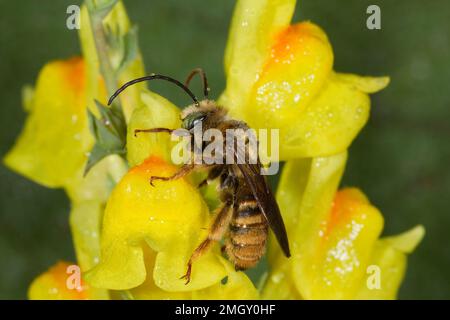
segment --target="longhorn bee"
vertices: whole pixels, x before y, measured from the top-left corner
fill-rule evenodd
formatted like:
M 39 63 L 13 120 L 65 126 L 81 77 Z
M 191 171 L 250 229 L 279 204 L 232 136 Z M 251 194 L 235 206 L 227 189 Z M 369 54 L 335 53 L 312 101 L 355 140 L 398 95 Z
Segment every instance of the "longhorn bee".
M 245 150 L 238 150 L 234 142 L 231 148 L 227 148 L 222 156 L 231 155 L 236 161 L 232 164 L 226 164 L 226 160 L 219 164 L 197 164 L 192 161 L 183 165 L 176 173 L 169 177 L 151 176 L 150 181 L 151 186 L 155 180 L 168 181 L 184 177 L 195 169 L 204 168 L 209 170 L 207 177 L 198 187 L 202 186 L 215 179 L 221 179 L 218 188 L 221 205 L 216 213 L 207 238 L 195 249 L 188 262 L 186 274 L 180 278 L 189 283 L 193 264 L 215 241 L 220 241 L 225 235 L 225 244 L 222 249 L 234 265 L 236 270 L 244 270 L 255 266 L 264 254 L 269 226 L 273 231 L 284 254 L 290 258 L 290 250 L 285 226 L 277 203 L 265 178 L 261 173 L 262 166 L 258 158 L 255 164 L 245 162 L 249 149 L 246 141 L 244 146 Z M 126 83 L 115 92 L 108 101 L 108 106 L 124 90 L 129 86 L 139 82 L 159 79 L 171 82 L 183 89 L 192 99 L 194 103 L 183 110 L 181 116 L 183 129 L 188 130 L 192 140 L 194 129 L 201 123 L 203 132 L 213 127 L 223 132 L 225 142 L 225 130 L 236 128 L 247 130 L 248 126 L 242 121 L 231 119 L 227 116 L 227 110 L 208 98 L 209 87 L 205 73 L 202 69 L 198 68 L 192 71 L 184 84 L 175 79 L 166 76 L 154 74 L 132 80 Z M 188 87 L 190 81 L 197 74 L 202 77 L 204 99 L 199 101 Z M 165 128 L 135 129 L 135 135 L 140 132 L 162 132 L 173 133 L 176 129 Z

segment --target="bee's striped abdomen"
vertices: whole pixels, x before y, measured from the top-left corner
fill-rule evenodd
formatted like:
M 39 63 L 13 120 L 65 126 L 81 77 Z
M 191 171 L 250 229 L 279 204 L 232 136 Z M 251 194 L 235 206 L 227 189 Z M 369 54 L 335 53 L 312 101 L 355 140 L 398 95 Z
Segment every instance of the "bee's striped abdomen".
M 226 242 L 226 252 L 231 261 L 234 263 L 237 270 L 242 270 L 255 266 L 264 254 L 268 231 L 268 224 L 257 203 L 252 195 L 248 195 L 242 200 L 237 202 L 229 230 L 229 235 Z

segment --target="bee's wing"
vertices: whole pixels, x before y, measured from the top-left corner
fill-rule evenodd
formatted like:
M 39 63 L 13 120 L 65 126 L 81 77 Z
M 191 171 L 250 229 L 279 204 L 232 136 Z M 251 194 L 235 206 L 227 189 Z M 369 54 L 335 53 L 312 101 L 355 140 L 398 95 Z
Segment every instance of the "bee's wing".
M 245 153 L 241 150 L 233 150 L 237 164 L 240 170 L 251 190 L 262 212 L 267 220 L 277 239 L 284 253 L 288 257 L 290 257 L 290 252 L 288 239 L 285 227 L 278 205 L 272 192 L 265 178 L 260 171 L 262 166 L 259 162 L 256 164 L 249 164 L 245 163 Z

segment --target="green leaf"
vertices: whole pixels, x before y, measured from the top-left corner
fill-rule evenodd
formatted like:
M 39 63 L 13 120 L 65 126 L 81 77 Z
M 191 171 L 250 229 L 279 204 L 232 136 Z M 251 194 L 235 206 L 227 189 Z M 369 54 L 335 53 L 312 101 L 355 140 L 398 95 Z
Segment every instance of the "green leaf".
M 101 119 L 100 121 L 102 125 L 110 131 L 121 140 L 125 141 L 126 137 L 126 123 L 121 109 L 119 104 L 114 104 L 113 103 L 111 107 L 107 107 L 101 104 L 99 101 L 95 100 L 96 106 L 99 111 Z
M 118 68 L 118 74 L 132 62 L 134 61 L 138 54 L 138 30 L 137 26 L 133 26 L 123 38 L 123 46 L 122 59 Z
M 84 173 L 84 177 L 92 168 L 92 167 L 104 158 L 110 154 L 105 150 L 103 149 L 98 145 L 96 143 L 93 148 L 89 154 L 89 157 L 85 167 Z
M 95 144 L 89 155 L 84 174 L 86 175 L 92 167 L 108 155 L 117 154 L 124 157 L 126 153 L 126 135 L 127 131 L 125 119 L 122 111 L 119 105 L 114 104 L 110 107 L 103 106 L 99 101 L 95 100 L 96 105 L 99 112 L 100 118 L 98 118 L 88 109 L 89 128 L 95 139 Z

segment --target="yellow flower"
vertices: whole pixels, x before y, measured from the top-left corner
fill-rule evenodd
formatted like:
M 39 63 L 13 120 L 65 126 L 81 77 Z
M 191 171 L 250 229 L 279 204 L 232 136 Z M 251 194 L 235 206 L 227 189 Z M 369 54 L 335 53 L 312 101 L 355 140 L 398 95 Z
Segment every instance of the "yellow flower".
M 379 239 L 383 226 L 383 219 L 381 214 L 358 189 L 350 188 L 336 192 L 344 168 L 346 157 L 345 153 L 330 157 L 289 161 L 285 166 L 277 193 L 277 198 L 286 223 L 291 244 L 292 255 L 290 259 L 285 259 L 273 245 L 270 249 L 269 257 L 271 269 L 263 294 L 263 298 L 346 299 L 370 299 L 374 298 L 391 299 L 395 298 L 405 271 L 406 253 L 410 253 L 421 240 L 424 234 L 423 226 L 419 226 L 403 235 Z M 379 287 L 375 280 L 379 275 Z M 371 285 L 371 281 L 375 281 L 374 286 Z
M 126 290 L 137 288 L 130 292 L 135 297 L 153 297 L 176 298 L 196 297 L 223 298 L 257 298 L 257 293 L 251 282 L 244 274 L 235 272 L 229 262 L 223 259 L 217 246 L 199 258 L 194 265 L 190 283 L 185 286 L 185 280 L 180 278 L 185 274 L 187 263 L 196 246 L 206 237 L 209 219 L 208 209 L 197 189 L 183 179 L 168 182 L 156 183 L 154 188 L 148 183 L 151 176 L 168 176 L 174 173 L 177 168 L 156 157 L 151 157 L 129 171 L 113 190 L 106 207 L 101 238 L 101 262 L 86 274 L 86 279 L 93 287 L 117 290 Z M 226 285 L 220 282 L 228 276 Z
M 4 158 L 5 164 L 12 169 L 33 180 L 48 187 L 62 187 L 68 189 L 69 194 L 77 200 L 94 198 L 92 195 L 82 194 L 81 190 L 76 191 L 79 185 L 85 183 L 82 174 L 87 158 L 87 154 L 91 149 L 94 142 L 88 127 L 87 106 L 94 114 L 98 114 L 94 104 L 95 99 L 102 101 L 107 99 L 103 80 L 100 75 L 97 56 L 86 8 L 82 8 L 81 22 L 85 27 L 81 29 L 80 36 L 84 58 L 77 57 L 70 59 L 51 62 L 45 65 L 39 75 L 34 93 L 31 98 L 27 96 L 26 109 L 29 113 L 24 128 L 15 145 Z M 122 4 L 118 3 L 107 18 L 104 24 L 113 30 L 119 30 L 121 35 L 126 34 L 130 28 L 129 22 Z M 141 76 L 144 72 L 141 57 L 138 55 L 119 75 L 119 83 L 123 83 L 130 78 Z M 129 116 L 133 109 L 138 103 L 141 85 L 129 90 L 120 97 L 124 106 L 125 114 Z
M 87 108 L 97 115 L 94 100 L 105 101 L 107 97 L 103 79 L 100 74 L 97 56 L 86 8 L 83 7 L 81 17 L 83 27 L 80 31 L 80 36 L 83 58 L 76 57 L 71 59 L 55 61 L 46 64 L 39 74 L 35 90 L 27 89 L 24 103 L 28 116 L 23 130 L 13 147 L 4 158 L 5 164 L 13 170 L 44 186 L 55 188 L 64 188 L 71 201 L 70 222 L 78 263 L 83 271 L 91 268 L 98 263 L 100 252 L 99 234 L 105 204 L 113 187 L 126 171 L 125 162 L 117 156 L 110 156 L 104 159 L 84 177 L 83 173 L 88 153 L 92 148 L 94 140 L 89 130 Z M 123 6 L 120 2 L 114 8 L 106 19 L 105 25 L 122 35 L 126 34 L 131 28 Z M 129 79 L 144 75 L 144 70 L 141 58 L 138 51 L 136 56 L 118 73 L 118 82 L 123 83 Z M 130 115 L 137 102 L 141 86 L 137 86 L 120 97 L 126 117 Z
M 225 56 L 225 69 L 227 77 L 227 87 L 218 102 L 230 109 L 232 115 L 247 122 L 253 128 L 271 128 L 280 130 L 280 156 L 281 160 L 305 157 L 313 157 L 336 154 L 342 152 L 347 148 L 368 119 L 370 102 L 368 95 L 384 88 L 390 82 L 388 77 L 374 78 L 336 73 L 332 70 L 333 60 L 333 52 L 326 35 L 319 27 L 309 22 L 289 25 L 295 6 L 295 0 L 240 0 L 237 4 L 234 14 Z
M 87 116 L 85 107 L 86 99 L 85 91 L 86 85 L 85 76 L 86 72 L 83 60 L 79 58 L 74 58 L 64 61 L 57 61 L 47 64 L 40 73 L 33 99 L 31 103 L 30 114 L 26 121 L 23 131 L 12 150 L 5 156 L 4 163 L 12 169 L 37 182 L 49 187 L 63 187 L 67 181 L 76 174 L 78 168 L 84 164 L 85 158 L 85 153 L 89 151 L 92 141 L 87 125 Z

